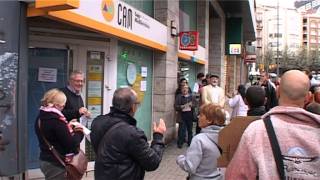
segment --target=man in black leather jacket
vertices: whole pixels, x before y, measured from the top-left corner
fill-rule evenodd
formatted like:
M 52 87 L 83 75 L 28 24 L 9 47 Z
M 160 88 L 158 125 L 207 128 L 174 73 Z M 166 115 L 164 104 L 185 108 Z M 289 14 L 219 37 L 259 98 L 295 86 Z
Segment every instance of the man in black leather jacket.
M 265 90 L 265 94 L 267 99 L 265 106 L 265 110 L 268 111 L 273 108 L 273 107 L 278 106 L 278 100 L 276 94 L 276 88 L 274 84 L 269 80 L 269 76 L 266 72 L 262 72 L 260 81 L 262 88 L 263 86 Z
M 109 114 L 99 116 L 93 120 L 92 127 L 92 131 L 90 136 L 93 147 L 96 154 L 95 169 L 95 180 L 140 180 L 144 179 L 145 171 L 152 171 L 158 168 L 161 161 L 164 149 L 163 135 L 166 130 L 165 122 L 161 119 L 158 125 L 154 123 L 153 132 L 153 140 L 150 147 L 143 131 L 136 126 L 137 121 L 133 117 L 138 107 L 137 95 L 131 88 L 120 88 L 115 91 L 112 102 L 112 106 Z

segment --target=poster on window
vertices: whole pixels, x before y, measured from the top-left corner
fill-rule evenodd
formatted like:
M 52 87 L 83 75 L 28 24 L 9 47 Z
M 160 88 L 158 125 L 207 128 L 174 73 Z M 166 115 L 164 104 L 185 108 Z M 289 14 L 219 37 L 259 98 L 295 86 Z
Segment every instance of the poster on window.
M 38 81 L 43 82 L 57 82 L 57 69 L 55 68 L 49 68 L 39 67 L 38 72 Z
M 141 67 L 141 76 L 143 77 L 147 77 L 147 67 Z
M 102 111 L 101 110 L 101 105 L 88 105 L 88 111 L 92 112 L 91 113 L 91 119 L 93 119 L 98 116 L 101 115 Z
M 102 82 L 100 81 L 88 81 L 88 97 L 101 97 L 102 87 Z

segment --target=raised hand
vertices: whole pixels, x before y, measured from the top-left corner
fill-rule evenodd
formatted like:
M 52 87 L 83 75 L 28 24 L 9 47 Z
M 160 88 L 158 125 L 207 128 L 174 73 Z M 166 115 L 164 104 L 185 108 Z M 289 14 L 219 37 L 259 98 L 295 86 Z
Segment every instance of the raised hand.
M 164 134 L 164 133 L 166 130 L 166 126 L 164 120 L 160 118 L 160 120 L 158 124 L 158 126 L 156 122 L 154 122 L 153 131 L 156 132 L 163 134 Z

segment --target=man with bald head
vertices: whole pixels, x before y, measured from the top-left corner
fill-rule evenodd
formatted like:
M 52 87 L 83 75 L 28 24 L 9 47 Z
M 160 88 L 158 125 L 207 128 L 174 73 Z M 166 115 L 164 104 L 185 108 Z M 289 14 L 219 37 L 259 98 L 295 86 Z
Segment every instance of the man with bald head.
M 309 96 L 309 80 L 307 75 L 300 71 L 296 70 L 289 70 L 282 77 L 279 88 L 277 90 L 277 95 L 279 99 L 279 106 L 275 107 L 261 117 L 263 118 L 250 124 L 243 134 L 239 145 L 226 171 L 226 179 L 276 179 L 280 179 L 275 160 L 266 128 L 265 123 L 270 122 L 274 130 L 280 149 L 281 156 L 276 160 L 284 164 L 279 163 L 279 169 L 284 170 L 284 177 L 281 179 L 319 179 L 320 169 L 320 116 L 306 111 L 303 108 Z M 273 138 L 273 146 L 275 141 Z
M 166 131 L 166 127 L 164 122 L 161 118 L 158 124 L 154 123 L 153 130 L 153 138 L 150 147 L 147 141 L 147 138 L 142 130 L 137 127 L 137 120 L 133 117 L 138 108 L 140 103 L 138 101 L 136 92 L 130 88 L 119 88 L 114 93 L 112 101 L 112 106 L 109 114 L 99 116 L 94 119 L 91 127 L 92 131 L 90 135 L 92 145 L 96 154 L 95 169 L 95 180 L 142 180 L 144 177 L 145 171 L 152 171 L 158 168 L 161 161 L 164 149 L 163 135 Z

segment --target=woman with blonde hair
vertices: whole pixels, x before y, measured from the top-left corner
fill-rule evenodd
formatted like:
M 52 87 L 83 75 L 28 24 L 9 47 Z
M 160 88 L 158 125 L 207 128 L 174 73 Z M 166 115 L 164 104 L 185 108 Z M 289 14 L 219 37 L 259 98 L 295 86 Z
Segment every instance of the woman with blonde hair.
M 225 112 L 220 106 L 212 104 L 206 104 L 201 106 L 200 111 L 199 122 L 199 126 L 202 128 L 201 133 L 193 137 L 190 147 L 187 150 L 185 155 L 181 155 L 177 157 L 177 164 L 185 171 L 189 173 L 188 180 L 208 180 L 223 179 L 223 175 L 217 170 L 217 159 L 221 156 L 222 150 L 217 144 L 218 138 L 218 134 L 222 126 L 225 122 Z
M 81 125 L 73 126 L 67 122 L 62 112 L 66 102 L 66 98 L 65 94 L 61 91 L 57 89 L 51 89 L 45 93 L 41 101 L 41 105 L 39 114 L 35 122 L 35 128 L 36 134 L 38 138 L 40 149 L 40 168 L 44 175 L 46 180 L 55 179 L 66 179 L 66 168 L 62 165 L 49 148 L 44 139 L 45 138 L 55 149 L 62 157 L 63 161 L 67 155 L 69 158 L 74 154 L 78 153 L 78 149 L 81 142 L 83 138 L 83 131 Z

